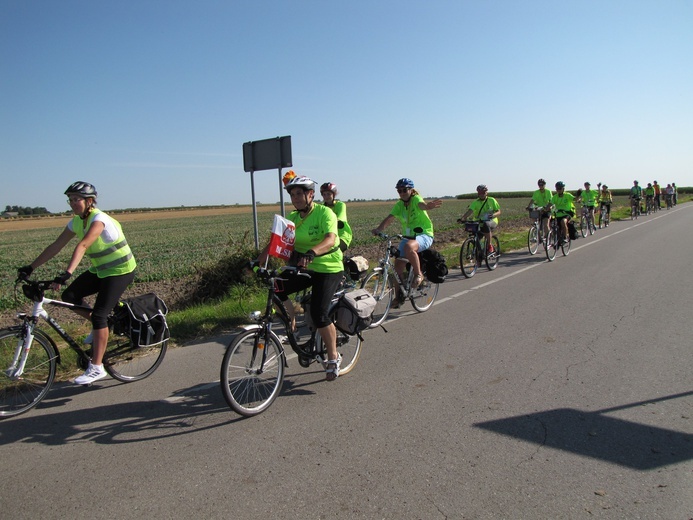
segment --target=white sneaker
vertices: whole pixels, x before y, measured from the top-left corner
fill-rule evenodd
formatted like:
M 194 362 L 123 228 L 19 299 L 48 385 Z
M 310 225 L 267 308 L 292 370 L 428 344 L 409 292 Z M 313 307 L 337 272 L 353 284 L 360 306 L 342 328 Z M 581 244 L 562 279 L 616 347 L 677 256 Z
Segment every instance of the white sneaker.
M 76 378 L 74 381 L 75 384 L 84 385 L 88 385 L 96 381 L 104 378 L 108 375 L 102 365 L 94 365 L 90 362 L 84 374 Z
M 93 331 L 87 335 L 83 341 L 83 344 L 88 344 L 93 345 L 94 340 L 93 337 Z

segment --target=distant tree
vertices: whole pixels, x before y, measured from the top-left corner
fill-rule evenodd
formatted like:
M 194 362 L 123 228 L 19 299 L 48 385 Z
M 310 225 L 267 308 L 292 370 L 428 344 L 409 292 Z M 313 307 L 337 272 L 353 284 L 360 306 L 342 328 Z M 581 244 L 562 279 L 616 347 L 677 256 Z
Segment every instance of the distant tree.
M 5 205 L 5 212 L 13 212 L 19 215 L 23 216 L 42 215 L 47 215 L 51 213 L 44 207 L 32 207 L 34 208 L 13 205 L 15 206 Z

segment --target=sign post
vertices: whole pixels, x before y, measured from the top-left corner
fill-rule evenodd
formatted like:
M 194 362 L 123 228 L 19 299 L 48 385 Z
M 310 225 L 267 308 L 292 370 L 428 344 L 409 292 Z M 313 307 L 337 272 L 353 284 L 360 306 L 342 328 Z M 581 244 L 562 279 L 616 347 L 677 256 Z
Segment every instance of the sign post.
M 284 136 L 257 141 L 250 141 L 243 144 L 243 151 L 244 171 L 250 173 L 251 181 L 251 193 L 253 209 L 254 235 L 256 249 L 259 249 L 259 240 L 254 179 L 254 172 L 259 171 L 268 170 L 278 168 L 278 178 L 281 212 L 282 218 L 285 214 L 284 207 L 284 193 L 282 187 L 282 177 L 281 170 L 285 167 L 292 167 L 291 136 Z

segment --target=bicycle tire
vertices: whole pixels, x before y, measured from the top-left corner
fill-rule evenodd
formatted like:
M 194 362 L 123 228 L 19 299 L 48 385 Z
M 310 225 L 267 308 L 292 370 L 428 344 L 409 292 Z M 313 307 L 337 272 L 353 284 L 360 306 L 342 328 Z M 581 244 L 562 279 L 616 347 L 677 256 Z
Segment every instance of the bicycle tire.
M 561 248 L 563 256 L 568 256 L 570 252 L 572 242 L 570 238 L 569 237 L 561 244 Z
M 361 288 L 365 289 L 371 293 L 377 302 L 373 312 L 373 318 L 369 328 L 374 328 L 380 326 L 386 319 L 390 311 L 394 295 L 394 288 L 390 280 L 386 270 L 381 268 L 377 271 L 375 270 L 368 274 L 362 283 Z
M 557 242 L 556 238 L 556 234 L 554 230 L 549 230 L 546 240 L 545 245 L 545 249 L 547 260 L 551 262 L 555 259 Z
M 335 326 L 336 334 L 336 341 L 337 349 L 342 357 L 339 374 L 340 376 L 348 374 L 355 366 L 360 356 L 362 344 L 361 338 L 357 335 L 349 335 L 341 331 Z M 322 352 L 327 360 L 326 350 L 320 333 L 315 333 L 316 348 L 317 352 Z M 336 306 L 330 312 L 331 319 L 335 320 Z
M 434 303 L 438 293 L 439 287 L 439 283 L 434 283 L 424 277 L 424 279 L 418 287 L 411 292 L 410 299 L 412 305 L 417 312 L 426 312 Z
M 134 345 L 129 338 L 117 337 L 109 342 L 103 361 L 105 371 L 116 380 L 127 383 L 141 380 L 149 376 L 161 365 L 167 349 L 168 340 L 155 345 L 142 347 Z
M 0 419 L 19 415 L 28 411 L 38 405 L 48 393 L 55 379 L 58 353 L 53 341 L 39 330 L 35 330 L 32 345 L 28 355 L 23 374 L 17 379 L 11 378 L 7 372 L 10 368 L 17 347 L 22 341 L 22 327 L 16 326 L 0 330 Z
M 477 254 L 475 241 L 471 238 L 467 238 L 463 243 L 460 249 L 460 267 L 464 276 L 467 278 L 473 277 L 477 269 Z
M 582 238 L 586 238 L 588 231 L 588 225 L 589 227 L 588 219 L 583 216 L 582 216 L 580 220 L 580 231 Z
M 539 245 L 539 232 L 537 226 L 533 226 L 529 228 L 527 240 L 528 248 L 530 255 L 534 255 L 537 253 Z
M 492 240 L 494 249 L 494 253 L 490 254 L 487 253 L 485 257 L 485 262 L 488 269 L 492 271 L 495 270 L 498 264 L 501 251 L 500 250 L 499 240 L 496 236 L 492 236 Z
M 223 395 L 228 405 L 237 413 L 246 417 L 254 416 L 263 412 L 272 404 L 279 394 L 283 385 L 285 362 L 285 353 L 278 338 L 271 332 L 267 338 L 263 339 L 263 330 L 258 327 L 238 334 L 228 346 L 224 355 L 220 371 L 220 382 Z M 271 348 L 260 372 L 260 366 L 263 349 Z
M 594 223 L 593 216 L 589 216 L 591 217 L 588 217 L 588 227 L 589 235 L 593 235 L 595 233 L 596 229 Z

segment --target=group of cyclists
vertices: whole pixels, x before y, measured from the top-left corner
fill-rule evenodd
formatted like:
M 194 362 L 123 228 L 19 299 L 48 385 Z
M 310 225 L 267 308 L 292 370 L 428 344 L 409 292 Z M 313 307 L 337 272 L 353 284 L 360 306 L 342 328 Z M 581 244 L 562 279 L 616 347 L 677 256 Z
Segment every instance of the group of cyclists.
M 675 183 L 669 183 L 666 187 L 662 188 L 656 179 L 653 183 L 647 183 L 646 187 L 642 188 L 637 180 L 635 180 L 630 190 L 629 198 L 632 211 L 640 213 L 642 210 L 641 203 L 644 195 L 645 200 L 646 210 L 650 211 L 662 209 L 662 198 L 664 199 L 667 209 L 669 209 L 677 204 L 677 189 Z
M 57 255 L 75 235 L 79 240 L 65 270 L 55 277 L 54 290 L 66 284 L 85 255 L 91 260 L 90 268 L 75 279 L 63 293 L 63 300 L 80 305 L 86 296 L 97 294 L 93 310 L 84 316 L 92 321 L 92 331 L 85 341 L 93 344 L 93 358 L 84 374 L 74 381 L 78 384 L 89 384 L 107 376 L 101 361 L 107 343 L 108 329 L 106 318 L 134 278 L 136 263 L 119 223 L 96 207 L 97 192 L 92 184 L 78 180 L 65 191 L 74 216 L 57 239 L 30 264 L 18 269 L 18 276 L 26 278 L 38 267 Z M 333 381 L 338 378 L 341 360 L 336 348 L 336 328 L 327 315 L 331 300 L 343 278 L 344 254 L 354 237 L 347 219 L 346 205 L 337 199 L 337 186 L 330 181 L 320 185 L 323 204 L 315 202 L 316 182 L 305 176 L 299 176 L 291 169 L 283 177 L 284 188 L 290 196 L 294 209 L 287 217 L 295 226 L 294 250 L 288 264 L 305 269 L 309 276 L 288 276 L 281 299 L 286 300 L 291 294 L 312 286 L 311 318 L 323 340 L 328 354 L 326 365 L 326 380 Z M 420 285 L 424 278 L 418 254 L 430 248 L 434 239 L 433 224 L 427 212 L 442 206 L 442 200 L 425 201 L 410 178 L 400 178 L 395 186 L 399 198 L 390 212 L 371 233 L 378 235 L 394 222 L 399 221 L 403 238 L 398 246 L 399 255 L 395 263 L 396 272 L 402 277 L 408 261 L 413 271 L 413 287 Z M 538 179 L 538 190 L 533 192 L 530 206 L 540 210 L 543 236 L 548 236 L 549 222 L 552 215 L 559 221 L 564 237 L 568 237 L 568 221 L 575 216 L 575 202 L 582 202 L 593 219 L 596 206 L 605 207 L 609 215 L 613 198 L 608 186 L 599 184 L 594 191 L 588 181 L 575 196 L 565 190 L 565 183 L 560 181 L 555 184 L 556 194 L 546 188 L 546 180 Z M 493 247 L 492 236 L 502 210 L 496 199 L 489 196 L 487 186 L 482 184 L 476 187 L 477 197 L 461 217 L 460 222 L 470 218 L 480 222 L 490 253 Z M 639 205 L 644 190 L 645 198 L 660 207 L 662 191 L 656 181 L 643 190 L 636 180 L 630 192 L 631 203 Z M 676 186 L 673 182 L 663 190 L 668 205 L 676 205 Z M 267 246 L 256 259 L 261 264 L 267 262 L 268 250 Z M 290 304 L 286 309 L 291 315 L 294 327 L 293 308 Z

